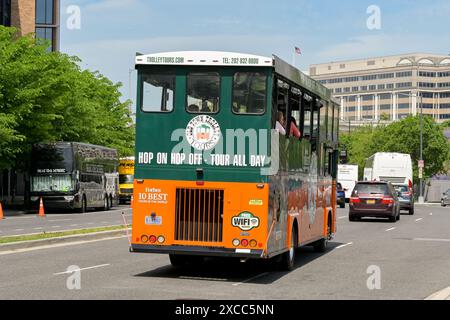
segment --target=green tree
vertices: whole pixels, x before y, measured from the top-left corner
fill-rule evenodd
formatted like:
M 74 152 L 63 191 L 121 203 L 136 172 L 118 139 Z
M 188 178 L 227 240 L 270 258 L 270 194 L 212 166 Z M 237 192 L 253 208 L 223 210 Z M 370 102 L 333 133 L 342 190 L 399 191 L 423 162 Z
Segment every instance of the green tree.
M 119 91 L 121 84 L 115 84 L 99 73 L 80 69 L 78 58 L 57 52 L 47 52 L 47 43 L 42 43 L 30 36 L 18 37 L 16 29 L 0 26 L 0 168 L 26 168 L 32 144 L 39 142 L 76 141 L 103 145 L 119 149 L 120 155 L 132 155 L 134 146 L 134 130 L 128 109 L 128 101 L 120 102 L 121 95 Z
M 364 166 L 365 159 L 377 152 L 394 152 L 410 154 L 413 162 L 414 178 L 416 182 L 418 178 L 418 161 L 420 158 L 420 116 L 411 116 L 385 126 L 379 126 L 375 128 L 368 126 L 359 128 L 349 135 L 341 136 L 341 144 L 345 144 L 349 155 L 349 163 L 358 164 L 360 168 L 360 177 Z M 450 158 L 450 145 L 443 133 L 442 126 L 437 124 L 430 116 L 423 116 L 423 158 L 425 162 L 424 177 L 427 178 L 445 171 L 445 164 Z

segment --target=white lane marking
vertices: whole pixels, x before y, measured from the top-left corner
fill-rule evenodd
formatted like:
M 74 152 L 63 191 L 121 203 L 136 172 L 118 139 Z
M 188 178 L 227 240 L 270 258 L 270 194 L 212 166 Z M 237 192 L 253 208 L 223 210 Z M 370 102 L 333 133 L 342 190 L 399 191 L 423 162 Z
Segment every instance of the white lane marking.
M 51 226 L 51 228 L 60 228 L 60 226 Z
M 419 218 L 415 220 L 417 222 L 423 220 L 423 218 Z
M 353 242 L 348 242 L 350 243 L 343 244 L 335 248 L 338 249 L 354 244 L 353 243 Z
M 342 216 L 338 217 L 338 219 L 343 219 L 348 217 L 346 216 Z
M 45 249 L 49 249 L 61 247 L 79 245 L 92 243 L 102 241 L 115 240 L 128 237 L 126 235 L 122 235 L 124 236 L 111 237 L 99 239 L 83 241 L 69 242 L 50 245 L 45 245 L 36 247 L 4 251 L 0 251 L 0 256 L 2 255 L 6 255 L 18 253 L 27 253 L 25 252 L 40 250 Z
M 45 228 L 42 227 L 35 227 L 37 228 L 33 228 L 33 230 L 41 230 Z
M 82 268 L 80 269 L 76 269 L 72 271 L 68 271 L 56 273 L 52 274 L 55 275 L 70 274 L 76 271 L 80 271 L 92 269 L 99 268 L 103 267 L 110 266 L 110 264 L 101 264 L 103 265 L 98 265 L 90 267 Z
M 16 229 L 13 231 L 24 231 L 24 229 Z
M 78 224 L 74 224 L 70 225 L 70 227 L 74 227 L 80 225 Z
M 423 241 L 440 242 L 450 242 L 450 239 L 446 239 L 430 238 L 413 238 L 413 240 L 418 241 Z
M 192 276 L 181 276 L 177 277 L 180 279 L 195 280 L 202 280 L 219 281 L 228 281 L 228 279 L 218 278 L 199 277 Z
M 450 287 L 448 287 L 444 289 L 434 293 L 424 299 L 426 300 L 449 300 L 450 298 Z
M 390 231 L 397 229 L 394 227 L 384 230 L 387 232 Z
M 265 273 L 260 274 L 245 280 L 244 281 L 232 284 L 232 286 L 238 286 L 242 284 L 246 283 L 258 278 L 266 275 L 270 273 L 269 272 L 265 272 Z
M 59 219 L 57 220 L 50 220 L 47 222 L 56 222 L 67 221 L 71 221 L 74 219 Z

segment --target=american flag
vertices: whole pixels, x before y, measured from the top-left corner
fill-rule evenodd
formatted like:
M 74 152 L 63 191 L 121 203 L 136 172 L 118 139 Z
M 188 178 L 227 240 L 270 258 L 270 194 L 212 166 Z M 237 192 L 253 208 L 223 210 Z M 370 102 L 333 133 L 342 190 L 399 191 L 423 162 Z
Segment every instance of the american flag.
M 295 47 L 295 51 L 297 54 L 301 54 L 302 53 L 300 48 L 299 47 Z

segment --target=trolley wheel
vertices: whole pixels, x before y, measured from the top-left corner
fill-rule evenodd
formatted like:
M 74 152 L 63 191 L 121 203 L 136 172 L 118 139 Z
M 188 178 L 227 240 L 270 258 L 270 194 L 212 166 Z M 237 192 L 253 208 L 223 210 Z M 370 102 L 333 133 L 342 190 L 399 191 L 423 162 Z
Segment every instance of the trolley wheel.
M 291 241 L 291 245 L 288 251 L 282 254 L 279 266 L 281 270 L 288 271 L 290 271 L 294 269 L 295 263 L 297 244 L 295 240 L 296 238 L 297 240 L 297 231 L 295 227 L 293 225 Z

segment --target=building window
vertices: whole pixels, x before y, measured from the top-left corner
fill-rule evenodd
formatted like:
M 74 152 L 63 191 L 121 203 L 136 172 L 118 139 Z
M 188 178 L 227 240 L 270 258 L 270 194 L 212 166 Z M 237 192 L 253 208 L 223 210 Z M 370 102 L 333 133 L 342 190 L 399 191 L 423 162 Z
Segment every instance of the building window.
M 405 72 L 397 72 L 396 75 L 397 78 L 402 77 L 412 77 L 412 71 L 407 71 Z
M 393 89 L 394 88 L 394 84 L 390 83 L 391 84 L 387 84 L 386 87 L 388 89 Z
M 395 76 L 395 74 L 393 73 L 386 73 L 384 74 L 380 74 L 378 75 L 378 79 L 383 79 L 394 78 Z
M 357 97 L 355 96 L 349 96 L 348 99 L 349 102 L 355 102 Z
M 419 76 L 422 77 L 436 77 L 436 72 L 435 72 L 419 71 Z
M 396 88 L 403 88 L 412 87 L 412 83 L 410 82 L 407 82 L 403 83 L 398 83 L 396 84 Z
M 446 103 L 448 104 L 440 104 L 440 109 L 448 109 L 446 108 L 450 109 L 450 104 Z
M 386 88 L 385 84 L 382 84 L 378 85 L 378 90 L 384 90 Z
M 11 26 L 11 0 L 0 0 L 0 25 L 9 26 Z
M 389 110 L 391 109 L 391 105 L 389 104 L 383 104 L 381 105 L 380 106 L 380 110 Z
M 421 107 L 425 109 L 433 109 L 433 104 L 428 103 L 424 103 L 420 105 L 422 106 Z
M 438 84 L 439 88 L 446 88 L 450 87 L 450 83 L 448 82 L 446 83 L 440 83 Z
M 372 90 L 376 90 L 376 85 L 370 85 L 369 88 L 369 90 L 374 91 Z
M 438 73 L 438 77 L 450 77 L 450 73 L 449 71 L 447 72 L 440 72 Z
M 398 109 L 409 109 L 409 103 L 400 103 L 402 104 L 398 104 Z
M 53 25 L 54 23 L 54 0 L 36 0 L 36 24 L 40 24 Z
M 367 63 L 368 66 L 372 66 L 375 65 L 375 61 L 373 60 L 369 61 Z
M 36 37 L 50 42 L 50 45 L 47 50 L 50 51 L 52 50 L 53 46 L 53 35 L 54 29 L 50 27 L 36 27 Z
M 347 82 L 357 82 L 359 79 L 359 77 L 355 76 L 353 77 L 348 77 L 344 78 L 344 81 Z
M 335 93 L 342 93 L 342 88 L 336 88 L 335 91 Z
M 377 75 L 367 75 L 365 76 L 361 76 L 361 81 L 366 81 L 375 80 L 377 79 Z
M 439 118 L 442 119 L 450 119 L 450 114 L 440 114 Z
M 450 92 L 443 92 L 441 93 L 440 94 L 440 98 L 450 98 Z
M 345 69 L 346 65 L 344 64 L 340 64 L 340 69 Z
M 373 111 L 373 106 L 363 106 L 362 109 L 364 111 Z
M 419 87 L 424 88 L 435 88 L 436 86 L 436 84 L 435 83 L 425 82 L 419 82 L 418 85 Z
M 353 107 L 347 107 L 347 112 L 355 112 L 356 108 L 357 107 L 351 106 Z
M 380 100 L 389 100 L 391 99 L 391 95 L 390 93 L 386 93 L 384 94 L 380 94 L 379 97 Z
M 361 86 L 360 89 L 360 91 L 367 91 L 367 86 Z
M 350 87 L 345 87 L 344 90 L 345 93 L 349 93 L 350 91 Z

